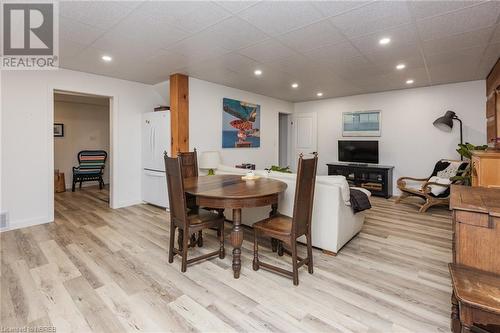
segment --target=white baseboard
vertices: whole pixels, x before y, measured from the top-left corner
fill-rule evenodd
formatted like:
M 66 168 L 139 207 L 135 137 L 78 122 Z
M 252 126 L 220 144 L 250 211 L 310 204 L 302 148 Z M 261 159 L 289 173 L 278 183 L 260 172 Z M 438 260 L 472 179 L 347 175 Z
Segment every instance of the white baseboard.
M 51 222 L 48 217 L 42 217 L 44 218 L 39 218 L 29 219 L 18 221 L 10 221 L 8 227 L 4 229 L 1 229 L 0 232 L 4 232 L 32 226 L 37 225 L 49 223 L 53 223 L 53 219 Z
M 136 205 L 144 203 L 143 202 L 143 201 L 139 199 L 140 200 L 133 200 L 120 202 L 119 201 L 115 207 L 111 207 L 114 209 L 122 208 Z

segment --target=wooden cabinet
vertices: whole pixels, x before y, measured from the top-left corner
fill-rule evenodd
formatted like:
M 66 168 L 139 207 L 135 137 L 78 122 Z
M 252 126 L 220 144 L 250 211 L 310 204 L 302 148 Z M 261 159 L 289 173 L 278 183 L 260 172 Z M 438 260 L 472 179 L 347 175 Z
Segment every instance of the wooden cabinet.
M 486 107 L 487 129 L 487 142 L 490 147 L 500 148 L 500 58 L 488 76 L 486 82 L 486 92 L 487 100 Z
M 500 319 L 500 261 L 500 189 L 452 185 L 451 192 L 450 207 L 453 211 L 453 262 L 450 266 L 453 287 L 451 321 L 452 332 L 456 333 L 465 332 L 470 332 L 471 327 L 478 324 L 490 331 L 489 325 L 500 325 Z M 498 332 L 498 328 L 490 332 Z
M 500 187 L 500 151 L 494 151 L 487 150 L 489 151 L 474 151 L 472 158 L 472 186 L 495 187 Z

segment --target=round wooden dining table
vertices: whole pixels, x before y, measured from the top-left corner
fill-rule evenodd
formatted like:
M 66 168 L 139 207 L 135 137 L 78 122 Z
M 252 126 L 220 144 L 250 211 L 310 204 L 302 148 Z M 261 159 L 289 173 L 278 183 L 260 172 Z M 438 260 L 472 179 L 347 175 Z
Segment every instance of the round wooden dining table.
M 270 217 L 277 213 L 278 205 L 278 195 L 287 188 L 287 184 L 281 181 L 263 177 L 253 180 L 243 180 L 241 175 L 214 175 L 210 176 L 204 176 L 185 178 L 184 183 L 184 191 L 196 197 L 196 202 L 199 207 L 208 207 L 216 209 L 232 209 L 233 226 L 230 236 L 231 245 L 233 246 L 233 259 L 232 266 L 234 274 L 234 278 L 239 278 L 241 267 L 241 248 L 243 240 L 243 231 L 241 225 L 241 212 L 243 208 L 259 207 L 271 205 Z

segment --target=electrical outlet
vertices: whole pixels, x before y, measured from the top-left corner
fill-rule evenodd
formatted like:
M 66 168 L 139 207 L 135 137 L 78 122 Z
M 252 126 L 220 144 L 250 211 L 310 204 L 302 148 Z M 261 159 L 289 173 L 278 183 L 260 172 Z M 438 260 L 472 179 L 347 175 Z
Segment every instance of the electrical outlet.
M 6 212 L 1 212 L 0 215 L 0 230 L 7 229 L 9 226 L 8 213 Z

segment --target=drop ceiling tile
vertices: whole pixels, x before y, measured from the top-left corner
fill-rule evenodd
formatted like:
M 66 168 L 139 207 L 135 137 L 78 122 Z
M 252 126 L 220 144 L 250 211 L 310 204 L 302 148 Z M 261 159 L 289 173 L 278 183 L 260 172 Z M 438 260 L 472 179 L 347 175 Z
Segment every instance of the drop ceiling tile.
M 263 1 L 236 14 L 270 35 L 278 35 L 299 27 L 309 24 L 321 19 L 323 17 L 310 3 L 302 1 L 282 1 Z
M 72 40 L 81 44 L 85 45 L 90 44 L 94 41 L 101 35 L 106 31 L 101 29 L 70 19 L 64 17 L 60 17 L 59 24 L 59 37 L 63 39 Z
M 221 47 L 216 45 L 210 40 L 205 39 L 202 35 L 195 35 L 183 40 L 171 46 L 167 50 L 176 52 L 183 55 L 188 63 L 191 64 L 202 61 L 217 57 L 230 52 L 230 51 Z
M 168 80 L 170 75 L 177 72 L 168 68 L 164 68 L 160 71 L 154 66 L 145 62 L 140 68 L 135 66 L 128 65 L 124 65 L 117 67 L 113 75 L 118 78 L 127 80 L 131 80 L 143 83 L 150 84 L 154 84 Z
M 59 42 L 59 59 L 60 63 L 63 63 L 66 59 L 74 57 L 80 54 L 87 46 L 83 44 L 77 42 L 73 39 L 68 39 L 60 37 Z
M 162 50 L 158 50 L 154 55 L 144 60 L 148 63 L 156 65 L 157 68 L 161 68 L 162 70 L 165 68 L 176 69 L 180 69 L 188 65 L 189 63 L 184 55 L 181 54 L 174 51 Z
M 340 63 L 348 62 L 362 57 L 361 53 L 349 42 L 345 42 L 333 45 L 329 45 L 310 51 L 304 53 L 308 58 L 319 63 L 325 63 L 329 64 Z
M 467 61 L 456 60 L 456 61 L 429 67 L 430 77 L 431 75 L 432 84 L 439 84 L 459 82 L 474 80 L 482 78 L 479 76 L 477 64 L 473 64 Z
M 326 17 L 336 16 L 351 10 L 357 8 L 361 7 L 371 2 L 374 2 L 374 0 L 368 1 L 316 1 L 311 3 Z
M 216 1 L 216 3 L 223 7 L 227 10 L 232 13 L 236 13 L 241 11 L 259 2 L 257 1 Z
M 136 2 L 126 5 L 119 1 L 61 1 L 59 4 L 59 12 L 60 16 L 69 19 L 74 20 L 102 29 L 108 29 L 125 17 L 136 7 L 131 4 L 140 4 Z
M 400 50 L 411 48 L 413 49 L 416 44 L 417 46 L 418 39 L 416 30 L 413 24 L 408 24 L 394 28 L 388 29 L 360 37 L 351 39 L 351 43 L 363 54 L 373 54 L 382 57 L 384 56 L 391 57 Z M 387 37 L 391 39 L 391 43 L 387 45 L 380 45 L 378 40 L 382 37 Z
M 295 78 L 295 79 L 313 77 L 317 78 L 326 74 L 326 72 L 330 70 L 326 67 L 316 63 L 312 61 L 308 58 L 303 55 L 299 54 L 295 54 L 289 57 L 280 58 L 275 61 L 269 63 L 269 65 L 279 71 L 287 73 Z
M 368 61 L 365 58 L 359 57 L 358 58 L 354 58 L 348 61 L 330 64 L 329 67 L 335 74 L 345 79 L 350 80 L 359 78 L 375 76 L 380 75 L 389 71 L 389 66 L 386 67 L 380 66 Z
M 200 33 L 203 38 L 210 40 L 215 44 L 229 50 L 237 50 L 264 40 L 268 38 L 267 35 L 244 20 L 237 17 L 232 17 L 216 24 Z
M 500 43 L 495 43 L 489 45 L 486 49 L 482 58 L 478 71 L 478 75 L 480 79 L 485 79 L 490 72 L 493 67 L 498 60 L 500 56 Z
M 175 21 L 175 26 L 186 31 L 193 33 L 201 30 L 225 19 L 232 15 L 227 11 L 213 3 L 206 1 L 208 2 L 203 2 L 198 6 L 196 10 L 183 17 L 182 17 Z
M 230 13 L 220 6 L 214 3 L 206 1 L 147 1 L 140 6 L 137 10 L 137 14 L 156 18 L 167 19 L 169 23 L 177 28 L 185 31 L 191 33 L 197 32 L 230 16 Z
M 472 31 L 491 26 L 495 24 L 500 13 L 500 1 L 491 1 L 474 6 L 462 9 L 451 13 L 417 21 L 417 24 L 422 40 L 430 40 Z
M 333 27 L 329 21 L 325 20 L 312 24 L 281 35 L 276 38 L 284 44 L 297 51 L 302 52 L 312 50 L 323 46 L 347 41 L 345 37 Z
M 257 67 L 263 71 L 263 77 L 268 80 L 271 70 L 271 69 L 255 62 L 254 60 L 247 58 L 235 53 L 230 53 L 217 58 L 211 59 L 187 66 L 186 69 L 191 72 L 198 73 L 214 72 L 218 71 L 225 72 L 230 71 L 232 75 L 239 76 L 248 80 L 255 79 L 261 79 L 254 76 L 253 72 Z
M 169 20 L 162 18 L 155 18 L 142 15 L 135 13 L 133 13 L 111 29 L 103 36 L 105 40 L 111 42 L 115 38 L 121 39 L 120 38 L 125 37 L 135 42 L 132 44 L 136 48 L 145 48 L 149 47 L 160 48 L 165 48 L 189 36 L 189 34 L 171 25 Z M 103 48 L 104 46 L 101 41 L 97 47 Z
M 239 88 L 240 81 L 239 81 L 237 73 L 227 70 L 223 70 L 211 68 L 201 69 L 194 70 L 188 67 L 183 71 L 188 75 L 199 79 L 224 85 L 236 88 Z
M 295 55 L 296 53 L 290 49 L 273 39 L 268 39 L 268 40 L 246 48 L 239 50 L 238 53 L 242 55 L 253 59 L 259 62 L 266 63 L 273 62 L 281 58 L 289 57 Z
M 351 38 L 360 36 L 402 25 L 407 24 L 411 22 L 411 17 L 406 2 L 398 1 L 381 1 L 379 2 L 374 2 L 360 8 L 355 9 L 344 14 L 339 15 L 330 19 L 336 27 L 348 37 Z
M 240 73 L 248 76 L 253 75 L 254 70 L 258 68 L 262 70 L 266 76 L 267 74 L 267 67 L 258 63 L 254 60 L 250 58 L 244 56 L 237 53 L 229 53 L 217 58 L 218 59 L 211 60 L 211 66 L 215 66 L 220 68 L 224 68 L 236 73 Z M 207 64 L 199 64 L 204 66 Z
M 181 19 L 197 9 L 200 4 L 202 4 L 202 1 L 146 1 L 137 8 L 136 13 L 142 15 L 159 18 L 170 18 L 173 22 Z
M 356 85 L 370 91 L 375 91 L 381 87 L 385 87 L 384 90 L 390 90 L 412 88 L 429 85 L 429 82 L 426 69 L 422 67 L 409 70 L 405 72 L 398 72 L 394 71 L 386 74 L 355 78 L 351 81 Z M 414 83 L 410 85 L 406 84 L 407 79 L 413 79 Z
M 103 51 L 103 53 L 108 54 L 115 58 L 120 57 L 124 59 L 131 57 L 135 57 L 148 58 L 155 54 L 155 53 L 160 47 L 151 41 L 134 39 L 134 37 L 129 37 L 125 35 L 106 34 L 97 40 L 92 44 L 92 47 Z
M 87 48 L 80 52 L 77 56 L 69 58 L 61 59 L 61 67 L 85 72 L 98 74 L 102 75 L 115 77 L 115 73 L 119 67 L 126 63 L 129 63 L 129 59 L 125 60 L 122 58 L 113 59 L 113 62 L 107 63 L 101 60 L 101 56 L 105 53 L 103 51 L 98 49 L 92 48 Z
M 451 63 L 458 62 L 466 64 L 472 64 L 477 66 L 483 54 L 485 47 L 472 47 L 474 48 L 463 49 L 450 51 L 446 51 L 441 53 L 429 54 L 425 54 L 427 65 L 430 67 L 436 67 L 439 65 L 445 65 Z
M 460 9 L 478 4 L 485 1 L 461 1 L 456 0 L 452 1 L 413 1 L 409 2 L 409 6 L 416 19 L 420 19 L 435 16 L 454 11 Z
M 425 54 L 429 54 L 440 53 L 447 51 L 460 50 L 460 49 L 469 48 L 477 46 L 486 46 L 488 43 L 491 35 L 493 31 L 494 26 L 486 28 L 446 37 L 425 41 L 422 44 Z

